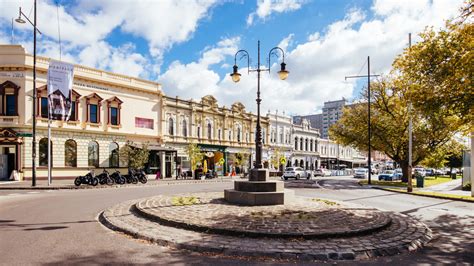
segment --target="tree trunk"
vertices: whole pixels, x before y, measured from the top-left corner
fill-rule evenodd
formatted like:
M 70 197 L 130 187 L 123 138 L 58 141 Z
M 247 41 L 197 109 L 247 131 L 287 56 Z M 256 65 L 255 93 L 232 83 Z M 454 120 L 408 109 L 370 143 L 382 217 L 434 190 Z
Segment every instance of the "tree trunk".
M 399 162 L 402 170 L 403 175 L 402 180 L 403 182 L 407 183 L 410 176 L 408 175 L 411 175 L 411 170 L 409 168 L 409 162 L 404 160 Z

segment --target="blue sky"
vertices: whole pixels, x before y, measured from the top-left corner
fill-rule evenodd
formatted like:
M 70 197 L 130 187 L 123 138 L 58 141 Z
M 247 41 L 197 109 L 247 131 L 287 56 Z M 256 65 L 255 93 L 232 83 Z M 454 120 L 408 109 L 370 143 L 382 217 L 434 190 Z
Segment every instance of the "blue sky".
M 406 48 L 408 32 L 412 32 L 415 36 L 427 26 L 442 27 L 445 20 L 456 15 L 463 0 L 288 0 L 236 1 L 202 0 L 158 0 L 138 1 L 126 0 L 80 1 L 38 0 L 38 26 L 43 32 L 38 44 L 39 54 L 57 59 L 59 55 L 58 42 L 58 15 L 62 41 L 62 60 L 115 72 L 157 81 L 167 95 L 198 99 L 207 94 L 213 94 L 222 105 L 230 106 L 233 102 L 240 101 L 250 110 L 255 111 L 256 78 L 254 74 L 247 75 L 245 70 L 247 66 L 244 60 L 238 62 L 243 79 L 237 85 L 231 82 L 228 75 L 232 68 L 235 51 L 246 48 L 252 60 L 251 67 L 255 67 L 257 60 L 257 40 L 261 40 L 261 59 L 265 65 L 269 50 L 277 45 L 285 50 L 286 61 L 290 76 L 286 81 L 277 80 L 276 71 L 281 57 L 272 57 L 272 73 L 262 75 L 263 110 L 284 111 L 288 114 L 307 114 L 319 112 L 324 101 L 346 98 L 352 100 L 357 99 L 365 80 L 344 81 L 344 75 L 366 73 L 364 66 L 367 56 L 371 56 L 372 73 L 388 73 L 394 58 Z M 29 15 L 33 0 L 2 0 L 0 4 L 0 43 L 11 43 L 11 19 L 17 15 L 19 6 Z M 24 45 L 28 51 L 32 51 L 32 32 L 30 26 L 16 24 L 14 28 L 14 42 Z

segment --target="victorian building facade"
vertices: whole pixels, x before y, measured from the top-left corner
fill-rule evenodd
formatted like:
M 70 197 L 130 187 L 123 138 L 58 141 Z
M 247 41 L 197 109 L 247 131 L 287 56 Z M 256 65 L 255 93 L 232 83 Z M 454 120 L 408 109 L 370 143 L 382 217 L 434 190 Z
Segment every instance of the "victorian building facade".
M 119 156 L 119 149 L 129 141 L 136 143 L 149 143 L 158 147 L 162 142 L 160 128 L 162 95 L 160 84 L 148 81 L 86 67 L 75 64 L 72 97 L 72 113 L 70 121 L 51 121 L 51 135 L 52 153 L 48 155 L 47 124 L 47 92 L 46 81 L 49 58 L 37 57 L 36 67 L 37 71 L 36 128 L 36 171 L 38 178 L 46 178 L 47 172 L 48 157 L 52 158 L 52 173 L 54 178 L 68 178 L 83 174 L 92 168 L 105 168 L 125 170 L 126 164 Z M 0 109 L 0 178 L 7 179 L 14 175 L 19 179 L 29 179 L 32 175 L 32 134 L 33 110 L 32 105 L 33 97 L 33 57 L 20 45 L 0 45 L 0 93 L 2 97 Z
M 176 163 L 181 165 L 182 169 L 190 169 L 191 167 L 186 149 L 191 143 L 195 143 L 205 155 L 202 163 L 206 162 L 206 167 L 220 174 L 226 174 L 237 168 L 237 172 L 250 167 L 255 156 L 255 131 L 257 120 L 256 115 L 246 111 L 244 105 L 239 102 L 232 104 L 230 108 L 219 106 L 216 99 L 211 94 L 201 98 L 199 102 L 192 100 L 184 100 L 177 97 L 164 96 L 162 117 L 163 143 L 177 151 Z M 264 154 L 268 152 L 268 118 L 261 117 L 262 137 L 264 147 Z M 249 160 L 240 161 L 242 155 Z

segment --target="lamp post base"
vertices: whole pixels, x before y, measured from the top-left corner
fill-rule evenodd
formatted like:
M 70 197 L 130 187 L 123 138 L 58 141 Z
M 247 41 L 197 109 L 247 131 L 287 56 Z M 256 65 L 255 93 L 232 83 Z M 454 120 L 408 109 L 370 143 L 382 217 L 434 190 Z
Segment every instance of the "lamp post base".
M 240 205 L 254 206 L 267 205 L 280 205 L 284 204 L 294 195 L 294 191 L 284 189 L 284 183 L 281 181 L 268 181 L 269 177 L 269 173 L 268 169 L 257 169 L 255 168 L 251 170 L 249 181 L 234 181 L 234 189 L 230 189 L 223 191 L 225 192 L 224 197 L 227 202 Z

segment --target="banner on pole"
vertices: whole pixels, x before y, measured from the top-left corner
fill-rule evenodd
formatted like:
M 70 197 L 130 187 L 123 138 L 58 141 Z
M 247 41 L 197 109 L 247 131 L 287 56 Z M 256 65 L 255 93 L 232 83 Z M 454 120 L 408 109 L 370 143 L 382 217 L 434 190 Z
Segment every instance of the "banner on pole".
M 47 82 L 49 105 L 50 120 L 61 120 L 65 121 L 69 120 L 71 112 L 72 92 L 74 65 L 64 62 L 51 60 L 49 65 L 47 78 Z

